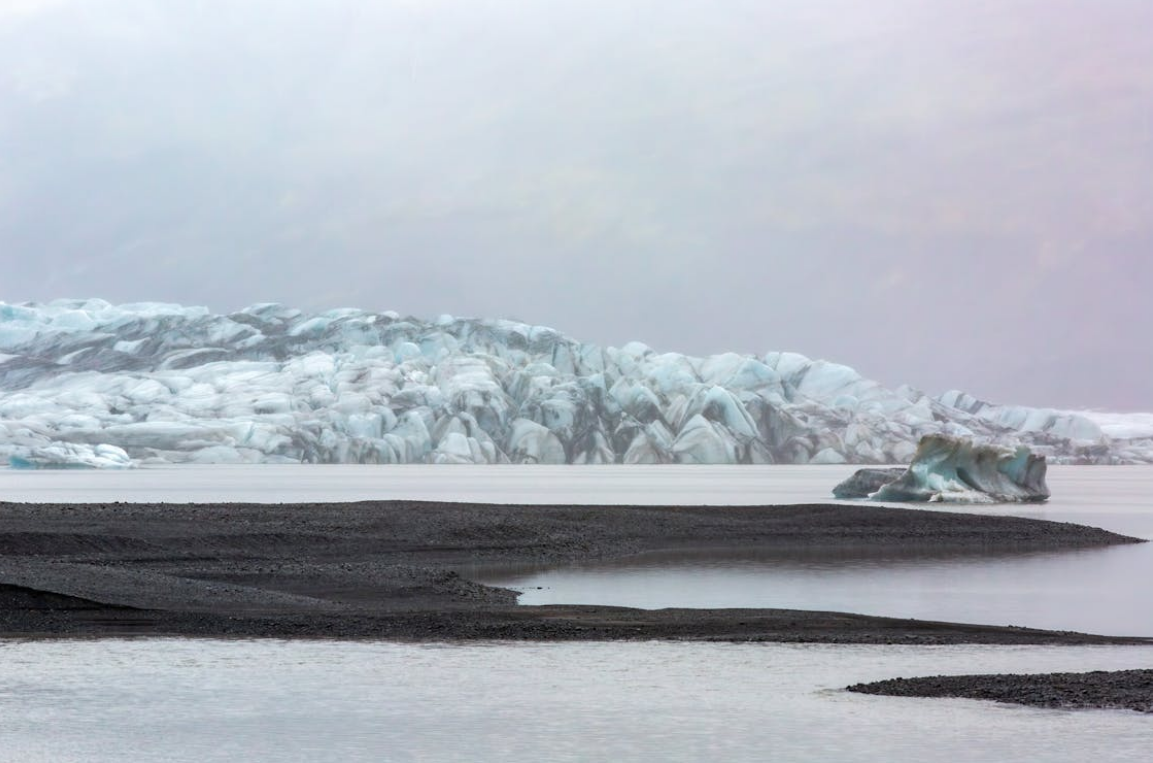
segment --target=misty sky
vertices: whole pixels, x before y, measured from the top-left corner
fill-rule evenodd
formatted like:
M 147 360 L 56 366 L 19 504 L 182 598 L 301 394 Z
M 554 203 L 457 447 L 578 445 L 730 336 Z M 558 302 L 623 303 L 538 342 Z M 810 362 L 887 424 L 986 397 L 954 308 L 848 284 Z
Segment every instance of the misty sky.
M 280 301 L 307 309 L 352 306 L 432 317 L 441 314 L 518 318 L 605 345 L 639 339 L 659 350 L 698 353 L 792 350 L 845 363 L 888 384 L 910 383 L 932 393 L 958 387 L 995 402 L 1153 411 L 1153 1 L 1131 0 L 0 0 L 0 300 L 11 302 L 81 296 L 203 304 L 225 312 L 258 301 Z

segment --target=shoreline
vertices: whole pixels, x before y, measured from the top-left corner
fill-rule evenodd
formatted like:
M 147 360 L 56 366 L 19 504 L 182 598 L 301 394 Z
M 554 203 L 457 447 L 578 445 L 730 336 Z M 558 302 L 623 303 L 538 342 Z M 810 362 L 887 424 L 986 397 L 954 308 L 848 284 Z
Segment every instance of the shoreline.
M 470 581 L 460 571 L 491 566 L 571 563 L 690 548 L 807 550 L 816 553 L 899 544 L 944 552 L 1009 553 L 1064 550 L 1144 541 L 1094 528 L 1042 520 L 866 506 L 823 504 L 791 506 L 568 506 L 382 501 L 338 504 L 0 504 L 0 638 L 42 638 L 156 636 L 319 638 L 407 641 L 539 640 L 638 640 L 759 641 L 876 644 L 1151 644 L 1153 639 L 1112 637 L 1034 629 L 899 619 L 858 614 L 768 609 L 640 609 L 578 605 L 518 606 L 514 592 Z

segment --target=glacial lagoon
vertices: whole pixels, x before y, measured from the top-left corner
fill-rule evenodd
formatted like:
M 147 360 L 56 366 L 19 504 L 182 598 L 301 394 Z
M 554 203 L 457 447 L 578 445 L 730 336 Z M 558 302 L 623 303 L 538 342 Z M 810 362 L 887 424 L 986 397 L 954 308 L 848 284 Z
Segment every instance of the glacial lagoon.
M 1149 717 L 1124 711 L 1061 712 L 962 700 L 921 700 L 850 695 L 840 689 L 858 681 L 936 673 L 1035 672 L 1150 667 L 1153 647 L 929 647 L 684 644 L 668 643 L 413 645 L 301 641 L 0 641 L 0 749 L 11 760 L 91 763 L 126 760 L 189 761 L 728 760 L 846 760 L 1067 761 L 1105 755 L 1111 760 L 1145 760 L 1153 742 Z M 768 590 L 782 597 L 756 606 L 855 609 L 877 614 L 917 601 L 993 623 L 1005 612 L 1015 624 L 1043 626 L 1043 612 L 1084 619 L 1084 630 L 1150 635 L 1143 593 L 1153 567 L 1152 545 L 1008 558 L 926 559 L 915 554 L 845 559 L 845 567 L 806 565 L 804 560 L 657 558 L 582 569 L 520 572 L 522 584 L 551 573 L 547 586 L 524 596 L 635 597 L 636 606 L 745 606 Z M 852 470 L 845 467 L 161 467 L 123 472 L 0 472 L 0 492 L 7 501 L 345 501 L 382 498 L 540 503 L 733 504 L 824 502 L 832 485 Z M 1153 538 L 1153 469 L 1145 467 L 1054 467 L 1049 475 L 1055 498 L 1044 505 L 954 508 L 1086 523 Z M 829 606 L 838 590 L 864 606 Z M 664 581 L 655 586 L 634 584 L 652 574 Z M 577 583 L 561 585 L 562 572 Z

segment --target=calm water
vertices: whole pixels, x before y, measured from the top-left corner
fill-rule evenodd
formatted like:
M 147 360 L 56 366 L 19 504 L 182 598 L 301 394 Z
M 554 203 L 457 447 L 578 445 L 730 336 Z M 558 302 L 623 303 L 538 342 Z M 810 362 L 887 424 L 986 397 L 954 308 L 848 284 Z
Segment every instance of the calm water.
M 751 607 L 813 609 L 938 620 L 1024 626 L 1119 635 L 1153 636 L 1153 609 L 1149 588 L 1153 581 L 1153 555 L 1147 545 L 1098 550 L 1019 556 L 948 556 L 927 554 L 847 552 L 831 559 L 804 555 L 708 554 L 651 555 L 584 567 L 512 571 L 475 575 L 481 581 L 522 591 L 521 604 L 584 603 L 652 608 L 675 607 Z
M 523 604 L 582 603 L 644 607 L 770 607 L 846 611 L 890 616 L 1075 630 L 1116 635 L 1153 635 L 1153 604 L 1148 589 L 1153 580 L 1153 545 L 1147 544 L 1069 552 L 990 556 L 931 553 L 916 549 L 879 552 L 847 550 L 833 558 L 802 552 L 775 555 L 750 553 L 651 555 L 597 564 L 549 569 L 522 569 L 477 575 L 482 581 L 521 590 Z M 1153 539 L 1153 467 L 1055 467 L 1048 479 L 1055 497 L 1045 505 L 954 507 L 950 510 L 1017 515 L 1087 524 Z M 794 478 L 814 491 L 808 501 L 822 500 L 819 486 L 809 482 L 825 476 L 800 473 Z M 786 471 L 782 481 L 792 482 L 795 474 Z
M 381 467 L 350 465 L 215 465 L 207 466 L 187 465 L 123 470 L 34 471 L 0 468 L 0 492 L 5 500 L 42 502 L 159 501 L 179 502 L 230 501 L 265 502 L 352 501 L 382 499 L 408 499 L 505 503 L 668 504 L 707 505 L 814 502 L 831 497 L 831 487 L 853 472 L 853 467 L 641 466 L 471 466 L 398 465 Z
M 1153 664 L 1153 648 L 842 647 L 773 645 L 601 644 L 434 646 L 308 642 L 169 641 L 0 643 L 0 758 L 25 763 L 274 761 L 278 762 L 433 761 L 805 761 L 1147 761 L 1153 746 L 1153 719 L 1126 711 L 1051 711 L 965 700 L 926 700 L 867 697 L 839 691 L 849 683 L 910 674 L 1111 669 Z
M 889 647 L 680 644 L 502 644 L 455 646 L 323 642 L 113 641 L 0 642 L 0 760 L 27 763 L 106 763 L 128 761 L 625 761 L 900 760 L 1003 761 L 1148 760 L 1153 744 L 1153 721 L 1137 713 L 1048 711 L 963 700 L 914 700 L 857 696 L 839 690 L 849 683 L 904 675 L 1134 668 L 1153 666 L 1153 648 Z M 521 583 L 546 582 L 549 587 L 528 597 L 588 601 L 627 597 L 638 606 L 794 606 L 902 614 L 940 610 L 945 618 L 1041 625 L 1047 617 L 1077 621 L 1077 629 L 1152 634 L 1144 590 L 1153 576 L 1153 544 L 1138 547 L 1019 558 L 844 554 L 838 560 L 697 554 L 548 572 L 519 573 Z M 122 472 L 0 472 L 0 498 L 38 501 L 346 501 L 381 498 L 541 503 L 734 504 L 826 502 L 830 487 L 853 470 L 845 467 L 552 468 L 548 467 L 178 467 Z M 1087 523 L 1153 538 L 1153 468 L 1071 468 L 1050 470 L 1055 499 L 1044 506 L 979 508 L 983 511 Z

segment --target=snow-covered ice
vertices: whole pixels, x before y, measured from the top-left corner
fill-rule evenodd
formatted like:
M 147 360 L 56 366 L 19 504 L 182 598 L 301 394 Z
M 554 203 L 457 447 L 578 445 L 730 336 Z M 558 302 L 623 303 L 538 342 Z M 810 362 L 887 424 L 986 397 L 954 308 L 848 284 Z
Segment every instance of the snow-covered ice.
M 49 451 L 91 465 L 109 465 L 83 448 L 121 447 L 132 462 L 519 463 L 908 463 L 923 436 L 940 434 L 1015 447 L 1022 444 L 1055 463 L 1153 463 L 1153 417 L 1119 417 L 990 404 L 957 391 L 934 397 L 908 387 L 889 389 L 843 365 L 780 351 L 757 356 L 728 353 L 705 358 L 657 352 L 637 341 L 616 349 L 581 343 L 549 328 L 508 321 L 440 317 L 432 321 L 350 309 L 311 314 L 277 304 L 258 304 L 224 316 L 203 308 L 155 303 L 116 306 L 101 300 L 64 300 L 43 304 L 0 304 L 0 460 L 47 464 Z

